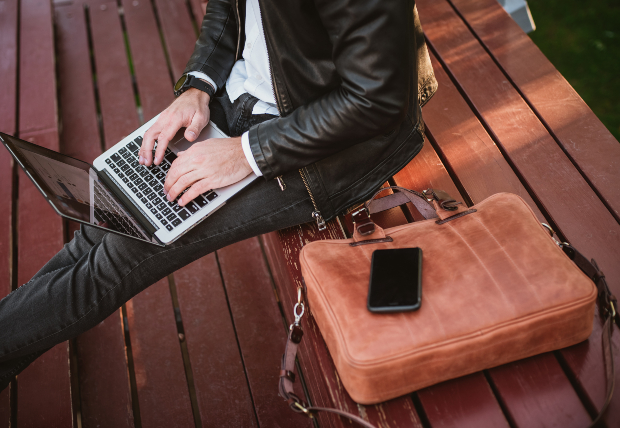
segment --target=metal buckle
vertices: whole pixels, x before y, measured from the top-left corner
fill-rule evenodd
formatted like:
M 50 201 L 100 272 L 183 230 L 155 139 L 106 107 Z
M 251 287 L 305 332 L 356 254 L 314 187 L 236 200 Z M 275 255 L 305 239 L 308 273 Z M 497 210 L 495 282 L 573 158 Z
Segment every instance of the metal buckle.
M 311 411 L 306 408 L 299 403 L 300 402 L 295 401 L 294 404 L 297 408 L 298 408 L 305 414 L 311 418 L 315 417 L 314 416 Z
M 294 306 L 294 314 L 295 318 L 294 323 L 290 324 L 289 330 L 292 330 L 294 325 L 300 325 L 301 318 L 302 318 L 305 312 L 305 306 L 303 302 L 302 301 L 302 288 L 298 286 L 297 289 L 297 295 L 298 299 L 296 304 Z M 298 312 L 298 308 L 301 308 L 301 312 L 299 314 Z
M 555 232 L 552 227 L 545 223 L 541 223 L 542 226 L 550 233 L 551 237 L 554 237 L 555 233 Z

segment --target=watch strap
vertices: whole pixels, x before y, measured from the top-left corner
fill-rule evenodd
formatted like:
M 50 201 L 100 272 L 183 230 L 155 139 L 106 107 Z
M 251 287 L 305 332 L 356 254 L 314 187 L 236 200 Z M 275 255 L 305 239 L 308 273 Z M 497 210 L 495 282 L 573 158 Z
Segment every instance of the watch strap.
M 192 75 L 186 75 L 186 80 L 183 85 L 175 94 L 177 97 L 183 93 L 191 87 L 198 89 L 206 93 L 211 97 L 215 94 L 215 90 L 213 86 L 209 83 L 202 80 Z

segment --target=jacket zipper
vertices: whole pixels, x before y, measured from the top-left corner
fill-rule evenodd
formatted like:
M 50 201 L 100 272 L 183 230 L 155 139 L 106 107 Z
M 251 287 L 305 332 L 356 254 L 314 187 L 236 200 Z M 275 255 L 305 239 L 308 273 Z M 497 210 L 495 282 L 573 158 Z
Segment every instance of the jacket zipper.
M 299 172 L 310 197 L 315 210 L 312 214 L 312 217 L 316 220 L 319 230 L 321 231 L 326 229 L 326 224 L 316 204 L 316 202 L 302 168 L 299 171 Z M 264 31 L 264 25 L 263 27 L 263 36 L 265 40 L 266 50 L 269 67 L 269 72 L 273 95 L 276 102 L 276 107 L 281 116 L 282 112 L 276 86 L 273 77 L 273 72 L 272 65 L 269 54 L 266 35 Z M 286 185 L 281 175 L 275 178 L 282 191 L 286 190 Z M 261 18 L 261 25 L 263 24 L 262 19 L 262 15 L 261 0 L 258 1 L 260 20 Z M 237 11 L 238 9 L 238 2 L 241 0 L 237 0 Z
M 310 196 L 313 205 L 315 210 L 312 214 L 312 217 L 316 220 L 319 231 L 326 230 L 326 224 L 318 208 L 314 197 L 311 191 L 305 174 L 304 173 L 304 168 L 300 168 L 299 172 L 306 188 Z
M 235 0 L 235 4 L 237 15 L 237 24 L 238 36 L 237 47 L 236 51 L 235 60 L 239 59 L 241 36 L 241 24 L 240 20 L 239 3 L 240 0 Z

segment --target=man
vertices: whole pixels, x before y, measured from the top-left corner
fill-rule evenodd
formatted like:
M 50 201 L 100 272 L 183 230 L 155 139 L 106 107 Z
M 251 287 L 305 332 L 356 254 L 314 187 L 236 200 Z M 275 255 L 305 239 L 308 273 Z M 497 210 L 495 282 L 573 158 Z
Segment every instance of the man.
M 196 47 L 176 88 L 179 96 L 145 135 L 138 162 L 144 165 L 160 164 L 166 145 L 179 129 L 186 126 L 185 137 L 193 142 L 211 118 L 230 138 L 201 141 L 177 157 L 166 178 L 165 189 L 168 198 L 184 205 L 202 192 L 237 182 L 253 171 L 260 177 L 185 236 L 163 248 L 86 226 L 29 281 L 0 302 L 0 389 L 46 350 L 95 326 L 140 291 L 183 266 L 219 248 L 253 236 L 313 220 L 321 227 L 325 221 L 365 200 L 418 153 L 424 140 L 420 106 L 434 93 L 436 86 L 413 0 L 285 0 L 210 0 Z M 154 141 L 158 145 L 153 158 Z

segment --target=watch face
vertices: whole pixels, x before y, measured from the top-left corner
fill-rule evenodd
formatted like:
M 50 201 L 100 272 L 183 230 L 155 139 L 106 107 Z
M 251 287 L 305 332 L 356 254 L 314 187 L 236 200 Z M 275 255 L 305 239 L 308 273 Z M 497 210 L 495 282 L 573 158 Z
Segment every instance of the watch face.
M 188 75 L 183 75 L 176 83 L 174 88 L 175 92 L 180 90 L 183 86 L 188 78 Z

